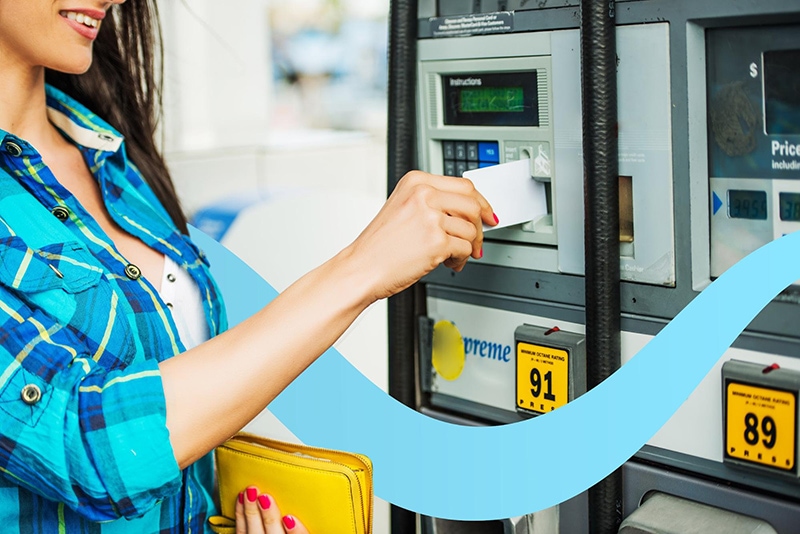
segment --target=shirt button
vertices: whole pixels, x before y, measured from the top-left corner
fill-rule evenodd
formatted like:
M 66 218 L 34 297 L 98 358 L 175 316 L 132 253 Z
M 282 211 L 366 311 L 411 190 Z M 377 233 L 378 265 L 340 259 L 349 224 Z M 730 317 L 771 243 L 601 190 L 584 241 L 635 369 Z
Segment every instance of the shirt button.
M 125 275 L 130 279 L 135 281 L 139 279 L 141 275 L 141 271 L 136 265 L 132 264 L 128 264 L 125 268 Z
M 51 212 L 54 216 L 62 222 L 64 222 L 69 219 L 70 212 L 66 207 L 62 206 L 55 206 Z
M 20 156 L 22 153 L 22 148 L 16 143 L 11 141 L 7 141 L 4 146 L 5 149 L 11 156 L 16 157 Z
M 174 274 L 170 273 L 167 276 L 167 280 L 170 282 L 175 282 L 176 280 L 176 278 Z
M 169 302 L 168 302 L 164 304 L 166 305 L 166 306 L 171 309 L 173 308 L 173 304 Z
M 30 405 L 34 405 L 40 401 L 41 397 L 41 391 L 39 387 L 35 384 L 27 384 L 22 388 L 21 393 L 21 398 L 25 404 Z

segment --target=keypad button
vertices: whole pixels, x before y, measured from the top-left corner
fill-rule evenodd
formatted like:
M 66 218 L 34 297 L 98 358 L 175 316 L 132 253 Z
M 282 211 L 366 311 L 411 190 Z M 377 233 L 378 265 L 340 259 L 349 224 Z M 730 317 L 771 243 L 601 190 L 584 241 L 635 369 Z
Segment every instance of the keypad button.
M 471 161 L 467 162 L 467 170 L 471 170 L 478 169 L 479 167 L 479 163 L 476 161 Z
M 458 160 L 467 160 L 466 153 L 466 142 L 455 142 L 455 158 Z
M 70 211 L 66 207 L 62 206 L 57 206 L 52 209 L 51 213 L 58 219 L 63 222 L 69 219 Z
M 481 142 L 478 144 L 479 160 L 482 162 L 490 162 L 499 163 L 499 144 L 496 142 Z
M 455 161 L 445 161 L 444 166 L 444 175 L 449 176 L 456 176 L 456 170 Z
M 138 280 L 141 276 L 141 271 L 136 265 L 132 264 L 128 264 L 125 268 L 125 274 L 129 279 L 134 280 Z
M 22 389 L 20 395 L 21 398 L 24 403 L 31 406 L 36 404 L 40 401 L 42 396 L 41 389 L 35 384 L 26 384 Z
M 455 159 L 455 149 L 454 142 L 450 141 L 443 141 L 443 153 L 444 159 Z
M 466 145 L 466 150 L 467 160 L 473 161 L 477 161 L 479 159 L 478 152 L 478 142 L 468 142 Z
M 455 176 L 459 177 L 463 177 L 463 173 L 467 171 L 467 163 L 464 161 L 460 161 L 456 162 L 456 171 Z

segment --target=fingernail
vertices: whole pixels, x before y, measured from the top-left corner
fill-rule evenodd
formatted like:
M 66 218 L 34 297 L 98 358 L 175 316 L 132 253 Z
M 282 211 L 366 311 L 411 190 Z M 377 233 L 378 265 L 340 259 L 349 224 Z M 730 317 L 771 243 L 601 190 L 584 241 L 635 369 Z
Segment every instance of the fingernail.
M 495 223 L 499 223 L 499 219 L 497 215 L 493 213 L 493 218 L 494 216 Z
M 244 492 L 240 492 L 238 495 L 238 501 L 240 504 L 244 503 Z
M 247 495 L 247 499 L 249 502 L 253 502 L 256 500 L 257 496 L 257 489 L 252 487 L 249 488 L 248 487 L 246 491 Z
M 289 529 L 293 529 L 296 525 L 296 523 L 295 519 L 291 516 L 288 516 L 288 515 L 283 517 L 283 522 L 285 527 Z
M 258 497 L 258 501 L 262 509 L 266 510 L 270 508 L 271 504 L 269 497 L 263 494 Z
M 483 250 L 482 247 L 479 253 L 479 258 L 482 258 L 483 256 Z

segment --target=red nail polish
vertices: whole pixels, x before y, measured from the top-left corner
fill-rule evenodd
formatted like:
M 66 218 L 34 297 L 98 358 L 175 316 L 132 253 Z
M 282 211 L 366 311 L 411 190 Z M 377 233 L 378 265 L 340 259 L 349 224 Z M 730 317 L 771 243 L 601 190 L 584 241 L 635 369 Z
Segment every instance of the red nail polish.
M 246 491 L 247 495 L 247 499 L 249 502 L 253 502 L 256 500 L 257 496 L 257 489 L 252 487 L 249 488 L 248 487 Z
M 499 219 L 497 215 L 493 213 L 493 218 L 494 216 L 495 223 L 499 223 Z
M 245 493 L 241 492 L 238 495 L 238 502 L 241 504 L 245 503 L 244 502 L 244 494 Z
M 482 247 L 479 254 L 479 258 L 482 258 L 483 256 L 483 251 Z
M 258 501 L 262 509 L 266 510 L 270 508 L 271 504 L 269 497 L 263 494 L 258 497 Z
M 286 528 L 291 529 L 292 529 L 296 526 L 296 522 L 294 518 L 290 516 L 284 516 L 283 518 L 283 522 Z

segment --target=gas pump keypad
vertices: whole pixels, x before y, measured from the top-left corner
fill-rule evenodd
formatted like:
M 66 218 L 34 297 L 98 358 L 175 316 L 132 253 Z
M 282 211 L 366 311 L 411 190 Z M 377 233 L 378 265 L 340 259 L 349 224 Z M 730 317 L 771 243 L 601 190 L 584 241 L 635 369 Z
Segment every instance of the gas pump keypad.
M 499 143 L 495 141 L 490 142 L 482 141 L 443 141 L 442 146 L 444 165 L 444 174 L 448 176 L 453 176 L 460 177 L 468 170 L 487 167 L 495 165 L 500 162 L 499 153 Z

